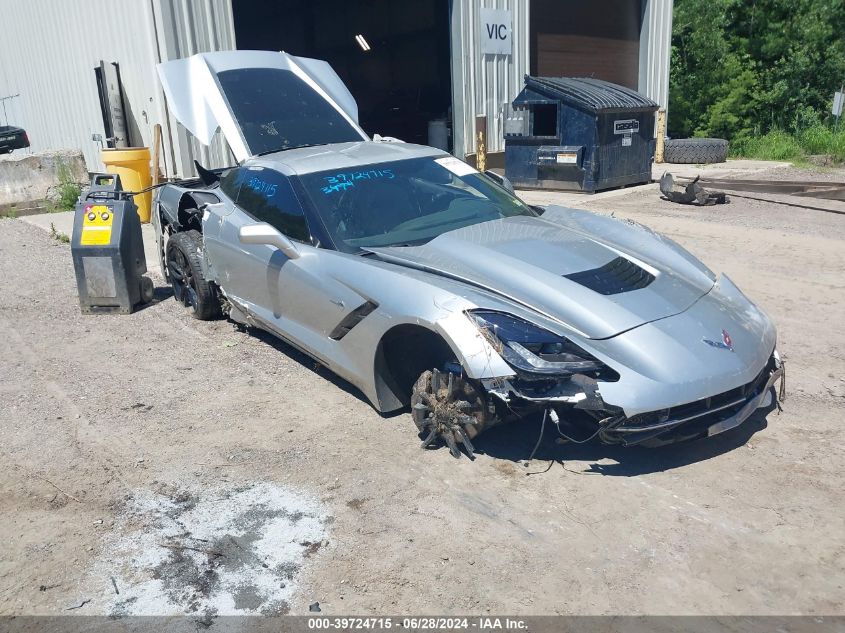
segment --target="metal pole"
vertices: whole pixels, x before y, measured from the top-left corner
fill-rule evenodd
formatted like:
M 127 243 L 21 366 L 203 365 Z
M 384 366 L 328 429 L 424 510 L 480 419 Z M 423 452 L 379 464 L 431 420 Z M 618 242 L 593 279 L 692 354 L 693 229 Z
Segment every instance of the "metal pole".
M 659 164 L 664 162 L 664 149 L 666 126 L 666 110 L 661 108 L 657 113 L 657 125 L 656 140 L 654 162 Z
M 476 115 L 476 169 L 482 172 L 486 170 L 486 143 L 487 117 L 484 115 Z

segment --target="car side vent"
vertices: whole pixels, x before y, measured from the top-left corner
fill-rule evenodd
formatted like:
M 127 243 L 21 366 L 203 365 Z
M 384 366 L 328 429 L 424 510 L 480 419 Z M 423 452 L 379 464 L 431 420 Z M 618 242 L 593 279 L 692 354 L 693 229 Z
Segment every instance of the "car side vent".
M 340 340 L 344 337 L 358 324 L 368 315 L 378 308 L 378 304 L 371 301 L 367 301 L 347 314 L 337 325 L 329 335 L 330 339 Z
M 600 294 L 609 295 L 622 293 L 644 288 L 654 281 L 655 276 L 624 257 L 618 257 L 598 268 L 569 274 L 563 276 Z

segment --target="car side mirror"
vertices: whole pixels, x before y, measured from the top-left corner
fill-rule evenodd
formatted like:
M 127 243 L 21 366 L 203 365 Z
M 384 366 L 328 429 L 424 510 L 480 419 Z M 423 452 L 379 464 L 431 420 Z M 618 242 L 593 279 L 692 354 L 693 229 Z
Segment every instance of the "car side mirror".
M 289 259 L 296 259 L 301 255 L 290 239 L 289 239 L 269 224 L 265 223 L 257 223 L 240 227 L 238 235 L 241 242 L 247 244 L 263 244 L 273 246 L 277 248 Z
M 511 182 L 506 177 L 495 172 L 491 170 L 487 170 L 483 173 L 489 177 L 493 180 L 500 186 L 512 194 L 516 194 L 514 188 Z

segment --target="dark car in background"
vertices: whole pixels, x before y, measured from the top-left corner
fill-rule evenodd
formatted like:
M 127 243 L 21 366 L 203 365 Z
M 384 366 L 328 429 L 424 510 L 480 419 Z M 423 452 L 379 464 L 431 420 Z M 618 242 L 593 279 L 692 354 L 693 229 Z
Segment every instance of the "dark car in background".
M 30 144 L 26 131 L 18 127 L 5 125 L 7 126 L 0 126 L 0 154 L 6 154 L 16 149 L 28 148 Z

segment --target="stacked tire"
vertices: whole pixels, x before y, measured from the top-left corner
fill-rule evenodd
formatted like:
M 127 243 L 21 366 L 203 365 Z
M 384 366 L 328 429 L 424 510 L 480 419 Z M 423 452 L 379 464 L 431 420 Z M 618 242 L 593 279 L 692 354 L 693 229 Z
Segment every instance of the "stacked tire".
M 723 139 L 709 138 L 691 138 L 687 139 L 666 139 L 664 146 L 664 161 L 668 163 L 695 164 L 720 163 L 726 161 L 728 153 L 728 141 Z

